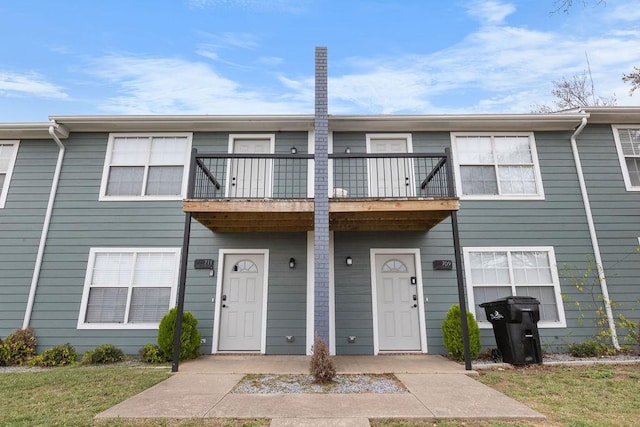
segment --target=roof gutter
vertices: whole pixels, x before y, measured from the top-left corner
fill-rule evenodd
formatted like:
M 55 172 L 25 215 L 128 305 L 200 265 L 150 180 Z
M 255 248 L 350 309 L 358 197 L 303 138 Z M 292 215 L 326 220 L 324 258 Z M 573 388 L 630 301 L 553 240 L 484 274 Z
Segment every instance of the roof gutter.
M 576 138 L 582 131 L 587 124 L 587 118 L 583 116 L 581 123 L 571 136 L 570 141 L 578 176 L 581 193 L 585 210 L 590 237 L 595 259 L 597 271 L 604 303 L 612 344 L 615 349 L 620 349 L 612 310 L 611 301 L 609 297 L 608 288 L 606 279 L 594 222 L 589 199 L 578 150 Z
M 39 280 L 44 253 L 56 195 L 65 152 L 65 147 L 61 142 L 60 137 L 67 138 L 70 132 L 64 127 L 52 120 L 48 130 L 49 134 L 59 148 L 58 156 L 47 206 L 42 230 L 35 263 L 33 273 L 22 329 L 29 327 L 35 299 L 37 287 Z

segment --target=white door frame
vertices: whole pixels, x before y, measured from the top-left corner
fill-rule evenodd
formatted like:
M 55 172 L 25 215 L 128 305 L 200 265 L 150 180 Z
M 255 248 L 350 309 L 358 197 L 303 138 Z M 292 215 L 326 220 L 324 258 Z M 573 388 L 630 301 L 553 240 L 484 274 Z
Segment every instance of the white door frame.
M 229 154 L 235 154 L 235 142 L 243 140 L 269 140 L 269 154 L 275 154 L 275 134 L 229 134 L 228 151 Z M 270 198 L 273 193 L 273 160 L 269 159 L 267 163 L 268 165 L 269 172 L 265 178 L 265 198 Z M 226 174 L 225 193 L 225 197 L 229 197 L 231 190 L 231 183 L 232 161 L 228 161 Z
M 419 330 L 421 350 L 422 353 L 427 353 L 427 345 L 426 326 L 424 308 L 423 281 L 421 264 L 420 249 L 416 248 L 411 249 L 393 248 L 370 248 L 372 306 L 374 355 L 378 355 L 380 351 L 379 344 L 379 327 L 377 293 L 377 277 L 375 255 L 382 255 L 406 254 L 414 256 L 415 269 L 417 282 L 416 286 L 418 309 Z
M 412 133 L 394 133 L 392 134 L 366 134 L 366 153 L 378 154 L 380 153 L 372 153 L 372 140 L 381 139 L 391 139 L 406 140 L 406 154 L 413 154 Z M 416 189 L 415 186 L 415 171 L 413 158 L 407 158 L 409 169 L 407 172 L 409 175 L 409 188 L 410 190 L 406 197 L 411 197 L 415 196 Z M 368 194 L 370 196 L 372 195 L 374 182 L 372 182 L 371 171 L 372 167 L 371 162 L 375 160 L 370 158 L 367 161 L 367 172 Z
M 219 352 L 218 345 L 219 338 L 220 318 L 221 300 L 225 262 L 226 255 L 233 254 L 245 254 L 249 255 L 254 254 L 262 255 L 264 259 L 263 289 L 261 337 L 260 353 L 265 355 L 266 351 L 267 306 L 268 284 L 269 249 L 219 249 L 218 274 L 216 285 L 215 309 L 212 345 L 212 354 Z

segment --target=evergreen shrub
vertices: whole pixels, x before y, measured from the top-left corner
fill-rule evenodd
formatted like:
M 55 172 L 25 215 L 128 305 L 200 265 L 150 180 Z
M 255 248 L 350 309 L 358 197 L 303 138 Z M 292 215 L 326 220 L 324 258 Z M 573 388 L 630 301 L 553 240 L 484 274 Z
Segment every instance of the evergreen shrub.
M 460 314 L 460 307 L 456 304 L 451 307 L 442 323 L 442 327 L 444 344 L 451 358 L 455 360 L 464 360 L 464 349 L 462 335 L 462 328 Z M 467 320 L 469 335 L 470 350 L 471 358 L 474 359 L 478 357 L 481 351 L 480 332 L 477 322 L 472 313 L 467 312 Z
M 197 328 L 198 321 L 191 312 L 185 311 L 183 313 L 181 337 L 180 338 L 181 345 L 180 350 L 180 360 L 186 360 L 196 358 L 199 354 L 199 349 L 201 342 L 201 336 Z M 163 317 L 160 323 L 158 333 L 158 344 L 163 356 L 166 361 L 171 361 L 173 353 L 173 344 L 176 326 L 177 307 L 174 307 Z

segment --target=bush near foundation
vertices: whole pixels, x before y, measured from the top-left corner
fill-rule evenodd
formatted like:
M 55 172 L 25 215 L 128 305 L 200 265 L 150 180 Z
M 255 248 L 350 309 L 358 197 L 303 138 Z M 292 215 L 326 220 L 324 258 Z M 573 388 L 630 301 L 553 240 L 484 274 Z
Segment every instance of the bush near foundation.
M 28 327 L 23 329 L 18 329 L 11 333 L 0 346 L 0 365 L 24 365 L 29 359 L 35 355 L 37 341 L 32 329 Z
M 201 336 L 197 328 L 198 321 L 191 312 L 185 311 L 183 313 L 181 337 L 180 339 L 181 343 L 179 360 L 186 360 L 196 358 L 199 354 L 199 349 L 201 342 Z M 176 326 L 177 311 L 177 307 L 174 307 L 163 317 L 160 323 L 158 333 L 158 345 L 166 361 L 171 361 L 173 354 L 173 344 Z
M 141 362 L 152 364 L 160 364 L 167 362 L 159 346 L 151 343 L 147 343 L 139 352 Z
M 29 366 L 50 367 L 60 367 L 74 364 L 77 362 L 78 356 L 77 350 L 70 344 L 68 343 L 63 345 L 44 350 L 45 351 L 29 360 Z
M 125 355 L 123 351 L 114 345 L 110 344 L 101 344 L 93 350 L 86 351 L 83 355 L 81 363 L 85 365 L 88 364 L 92 365 L 101 364 L 107 364 L 120 362 L 125 360 Z
M 450 308 L 442 324 L 443 336 L 444 344 L 451 358 L 455 360 L 464 360 L 464 350 L 462 334 L 462 327 L 460 315 L 460 306 L 456 304 Z M 478 357 L 481 351 L 480 336 L 480 331 L 477 322 L 472 313 L 467 312 L 467 320 L 469 335 L 470 350 L 471 358 L 474 359 Z

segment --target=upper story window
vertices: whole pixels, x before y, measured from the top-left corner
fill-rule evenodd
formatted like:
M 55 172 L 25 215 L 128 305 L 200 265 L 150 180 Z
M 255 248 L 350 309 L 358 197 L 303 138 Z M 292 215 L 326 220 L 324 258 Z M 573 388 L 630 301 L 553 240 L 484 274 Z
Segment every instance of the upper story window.
M 8 141 L 0 141 L 0 208 L 4 208 L 10 184 L 10 182 L 14 166 L 17 155 L 19 142 L 17 141 Z
M 180 248 L 91 248 L 78 323 L 78 329 L 145 329 L 156 328 L 164 315 L 174 306 L 178 279 Z
M 614 133 L 614 137 L 619 157 L 621 167 L 626 188 L 629 191 L 640 191 L 640 124 L 633 126 L 612 126 Z
M 503 133 L 497 134 L 475 133 L 452 133 L 452 141 L 455 163 L 455 176 L 458 195 L 464 199 L 544 199 L 543 187 L 536 150 L 534 137 L 532 133 Z
M 186 194 L 187 178 L 192 136 L 188 134 L 162 133 L 164 134 L 111 134 L 109 138 L 102 180 L 100 195 L 100 200 L 131 200 L 135 199 L 156 200 L 171 200 L 180 199 Z
M 488 248 L 463 248 L 466 283 L 468 290 L 469 304 L 480 326 L 486 328 L 490 327 L 484 309 L 478 306 L 482 303 L 509 296 L 528 296 L 535 297 L 540 303 L 539 307 L 540 317 L 539 326 L 544 327 L 562 327 L 566 326 L 554 251 L 552 247 L 510 247 Z

